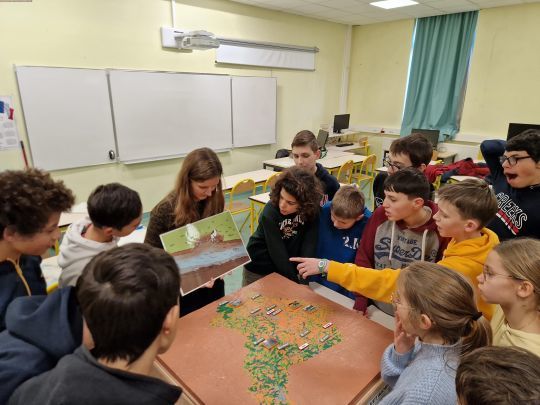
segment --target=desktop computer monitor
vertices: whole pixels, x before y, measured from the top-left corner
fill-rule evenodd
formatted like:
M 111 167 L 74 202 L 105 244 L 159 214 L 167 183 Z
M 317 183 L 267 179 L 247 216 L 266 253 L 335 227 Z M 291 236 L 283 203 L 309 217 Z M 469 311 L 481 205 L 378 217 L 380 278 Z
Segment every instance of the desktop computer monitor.
M 325 150 L 325 146 L 328 139 L 329 135 L 328 131 L 327 131 L 320 129 L 318 133 L 317 140 L 318 145 L 320 150 Z
M 333 132 L 336 133 L 341 133 L 341 130 L 348 129 L 349 127 L 350 114 L 341 114 L 339 115 L 335 115 L 334 117 L 333 128 Z
M 540 130 L 540 125 L 536 124 L 529 124 L 513 123 L 509 123 L 509 125 L 507 135 L 507 140 L 508 140 L 526 130 L 531 129 L 535 129 Z
M 431 143 L 434 150 L 436 149 L 438 144 L 440 132 L 439 130 L 425 129 L 412 129 L 410 134 L 415 133 L 417 133 L 421 135 L 425 138 Z

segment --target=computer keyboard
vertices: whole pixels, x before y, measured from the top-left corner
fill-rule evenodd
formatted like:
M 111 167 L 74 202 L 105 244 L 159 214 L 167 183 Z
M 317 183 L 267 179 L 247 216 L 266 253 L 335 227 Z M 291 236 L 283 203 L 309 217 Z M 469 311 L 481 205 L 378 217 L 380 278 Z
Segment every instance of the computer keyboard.
M 352 143 L 339 143 L 335 145 L 338 147 L 342 147 L 351 146 L 354 144 Z

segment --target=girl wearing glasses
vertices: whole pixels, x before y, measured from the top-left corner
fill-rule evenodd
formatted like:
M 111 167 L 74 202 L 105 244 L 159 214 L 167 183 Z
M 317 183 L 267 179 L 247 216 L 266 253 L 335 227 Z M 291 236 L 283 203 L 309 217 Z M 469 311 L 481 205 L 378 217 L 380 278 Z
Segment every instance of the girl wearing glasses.
M 394 334 L 394 343 L 386 349 L 381 362 L 381 373 L 384 381 L 392 387 L 392 391 L 379 403 L 383 404 L 455 404 L 457 400 L 455 388 L 455 376 L 460 357 L 479 347 L 489 345 L 491 340 L 491 330 L 488 322 L 477 309 L 472 285 L 461 275 L 445 267 L 433 263 L 423 262 L 416 262 L 402 270 L 398 279 L 397 288 L 391 299 L 395 308 L 396 326 Z
M 499 346 L 516 346 L 524 348 L 540 356 L 540 240 L 524 238 L 507 241 L 495 247 L 488 255 L 482 274 L 478 276 L 479 289 L 483 298 L 488 302 L 497 305 L 491 323 L 493 331 L 493 344 Z

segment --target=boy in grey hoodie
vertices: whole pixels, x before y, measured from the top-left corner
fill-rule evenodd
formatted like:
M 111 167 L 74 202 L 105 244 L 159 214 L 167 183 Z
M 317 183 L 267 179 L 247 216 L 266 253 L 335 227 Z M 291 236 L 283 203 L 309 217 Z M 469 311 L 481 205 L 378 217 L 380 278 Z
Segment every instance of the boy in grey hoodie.
M 99 253 L 116 247 L 120 237 L 126 236 L 133 232 L 140 224 L 142 215 L 142 204 L 138 192 L 118 183 L 112 183 L 98 186 L 90 195 L 87 202 L 89 217 L 73 223 L 68 229 L 63 238 L 58 259 L 58 263 L 62 270 L 59 281 L 60 287 L 71 286 L 75 285 L 85 266 L 91 259 Z

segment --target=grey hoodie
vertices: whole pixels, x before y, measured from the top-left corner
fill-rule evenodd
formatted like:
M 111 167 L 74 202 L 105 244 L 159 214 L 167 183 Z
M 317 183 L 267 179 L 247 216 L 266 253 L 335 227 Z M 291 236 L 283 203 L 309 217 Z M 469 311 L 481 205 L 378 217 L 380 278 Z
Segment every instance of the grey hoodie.
M 59 287 L 74 286 L 75 285 L 85 266 L 93 257 L 102 252 L 116 247 L 119 239 L 115 236 L 111 242 L 98 242 L 84 238 L 83 234 L 87 228 L 91 224 L 91 220 L 87 217 L 70 225 L 61 243 L 58 264 L 62 270 L 59 280 Z

